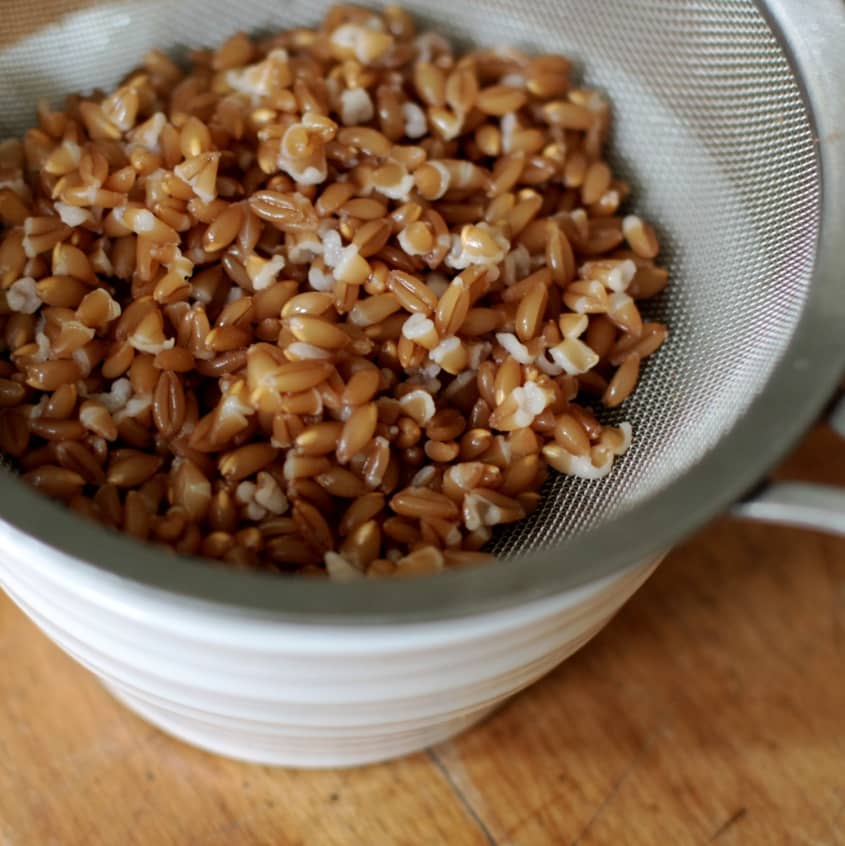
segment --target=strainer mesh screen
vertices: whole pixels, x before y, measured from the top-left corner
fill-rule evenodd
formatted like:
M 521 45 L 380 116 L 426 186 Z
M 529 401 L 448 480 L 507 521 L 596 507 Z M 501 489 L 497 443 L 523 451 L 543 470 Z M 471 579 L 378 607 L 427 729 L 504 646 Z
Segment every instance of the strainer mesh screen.
M 585 83 L 605 89 L 614 105 L 616 167 L 634 184 L 633 205 L 657 225 L 673 282 L 661 300 L 646 307 L 646 314 L 669 323 L 671 339 L 645 367 L 640 387 L 613 420 L 628 419 L 634 427 L 634 446 L 605 480 L 587 481 L 557 477 L 547 485 L 544 502 L 532 518 L 499 537 L 498 551 L 504 555 L 553 544 L 604 519 L 675 478 L 704 454 L 743 412 L 775 366 L 795 326 L 810 279 L 818 226 L 820 183 L 812 127 L 788 61 L 756 5 L 748 0 L 714 0 L 710 2 L 589 0 L 521 3 L 510 0 L 432 0 L 403 4 L 433 28 L 467 42 L 514 45 L 529 50 L 563 52 L 579 61 Z M 4 48 L 0 49 L 0 136 L 20 132 L 32 123 L 36 98 L 114 84 L 151 46 L 178 49 L 216 44 L 236 29 L 282 28 L 316 23 L 326 4 L 312 1 L 213 0 L 92 5 L 51 0 L 51 21 L 44 20 L 44 5 L 16 3 L 4 10 Z M 60 19 L 55 10 L 91 7 Z

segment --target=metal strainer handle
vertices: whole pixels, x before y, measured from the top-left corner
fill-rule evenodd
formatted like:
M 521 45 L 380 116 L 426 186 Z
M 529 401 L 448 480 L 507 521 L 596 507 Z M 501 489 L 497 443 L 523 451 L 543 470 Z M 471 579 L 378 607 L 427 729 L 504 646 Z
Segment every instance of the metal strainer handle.
M 845 489 L 831 485 L 794 481 L 770 481 L 764 483 L 746 498 L 738 502 L 732 509 L 732 513 L 741 517 L 763 522 L 768 522 L 819 530 L 845 536 Z M 845 439 L 845 392 L 841 392 L 834 403 L 827 422 L 835 432 Z

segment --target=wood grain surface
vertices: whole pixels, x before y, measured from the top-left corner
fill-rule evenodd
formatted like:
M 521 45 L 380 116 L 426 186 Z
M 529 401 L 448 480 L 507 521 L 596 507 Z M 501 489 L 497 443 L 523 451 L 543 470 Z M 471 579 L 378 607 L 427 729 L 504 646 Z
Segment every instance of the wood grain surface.
M 398 762 L 341 772 L 293 772 L 236 763 L 198 752 L 156 731 L 115 703 L 89 675 L 51 645 L 6 599 L 0 600 L 0 845 L 5 846 L 149 846 L 225 846 L 244 844 L 275 846 L 559 846 L 636 846 L 700 844 L 845 844 L 845 540 L 777 527 L 754 526 L 721 519 L 676 550 L 613 622 L 584 650 L 472 732 L 428 752 Z M 845 451 L 829 432 L 814 432 L 780 473 L 845 483 Z
M 298 772 L 241 764 L 199 752 L 158 732 L 114 702 L 91 676 L 53 646 L 4 596 L 0 595 L 0 846 L 492 846 L 683 846 L 687 844 L 836 846 L 845 843 L 845 540 L 790 529 L 744 524 L 722 518 L 674 551 L 640 592 L 593 642 L 539 683 L 513 700 L 483 725 L 456 740 L 398 762 L 348 771 Z M 845 449 L 829 431 L 815 431 L 783 467 L 779 475 L 845 484 Z M 0 44 L 35 26 L 19 2 L 0 31 Z M 40 15 L 89 4 L 85 0 L 49 0 L 32 6 Z

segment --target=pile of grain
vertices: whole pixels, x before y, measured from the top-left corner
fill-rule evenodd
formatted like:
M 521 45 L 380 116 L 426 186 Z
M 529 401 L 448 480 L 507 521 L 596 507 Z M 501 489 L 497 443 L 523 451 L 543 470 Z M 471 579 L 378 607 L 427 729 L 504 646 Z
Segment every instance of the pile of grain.
M 241 566 L 324 573 L 337 579 L 419 573 L 480 561 L 494 526 L 522 519 L 536 506 L 548 466 L 563 473 L 599 479 L 630 443 L 630 426 L 603 427 L 587 404 L 620 405 L 636 387 L 641 361 L 664 342 L 666 327 L 642 320 L 636 301 L 662 291 L 668 275 L 653 263 L 659 248 L 651 225 L 618 211 L 629 190 L 603 159 L 611 112 L 600 94 L 571 86 L 569 61 L 559 56 L 527 56 L 507 48 L 456 55 L 437 33 L 417 34 L 409 15 L 394 6 L 379 14 L 345 5 L 332 9 L 317 30 L 290 30 L 256 42 L 240 32 L 216 50 L 194 52 L 188 73 L 156 51 L 112 93 L 70 97 L 61 111 L 40 107 L 38 128 L 0 146 L 0 338 L 0 450 L 15 460 L 30 483 L 79 512 L 143 539 Z

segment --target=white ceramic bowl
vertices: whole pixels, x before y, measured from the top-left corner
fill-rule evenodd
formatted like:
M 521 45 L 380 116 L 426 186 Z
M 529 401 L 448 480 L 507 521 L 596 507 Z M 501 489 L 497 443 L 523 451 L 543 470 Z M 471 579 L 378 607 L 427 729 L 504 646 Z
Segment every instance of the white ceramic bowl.
M 653 220 L 671 222 L 671 241 L 684 246 L 673 274 L 691 281 L 669 288 L 666 317 L 682 342 L 641 386 L 635 446 L 599 496 L 569 487 L 570 517 L 591 513 L 602 524 L 569 548 L 555 547 L 555 530 L 519 546 L 530 555 L 401 587 L 370 582 L 311 591 L 297 580 L 264 582 L 175 559 L 86 525 L 0 474 L 0 582 L 51 637 L 93 671 L 124 701 L 165 729 L 208 749 L 257 761 L 303 766 L 353 765 L 410 752 L 460 731 L 560 662 L 599 629 L 646 577 L 658 553 L 752 488 L 819 410 L 842 372 L 845 301 L 842 292 L 845 169 L 841 146 L 844 18 L 842 0 L 637 4 L 579 1 L 514 4 L 507 0 L 411 0 L 409 6 L 466 39 L 527 44 L 589 58 L 589 68 L 613 93 L 618 152 L 649 191 L 637 193 Z M 192 36 L 195 45 L 215 43 L 238 28 L 312 22 L 326 0 L 144 1 L 84 12 L 2 52 L 0 125 L 27 127 L 37 97 L 55 94 L 57 78 L 70 90 L 115 80 L 125 71 L 127 57 Z M 11 38 L 31 30 L 21 23 L 45 5 L 20 1 L 3 20 Z M 789 504 L 805 523 L 820 513 L 820 495 L 796 512 L 794 489 L 789 499 L 770 498 L 764 505 Z M 562 507 L 543 506 L 546 524 L 570 524 Z
M 352 766 L 407 754 L 448 738 L 477 722 L 508 697 L 540 678 L 589 640 L 636 590 L 658 562 L 638 565 L 585 586 L 513 608 L 442 622 L 353 626 L 282 623 L 258 614 L 246 615 L 213 604 L 192 601 L 107 574 L 4 525 L 0 540 L 0 585 L 52 640 L 94 673 L 121 701 L 162 729 L 190 743 L 227 756 L 270 764 L 303 767 Z

